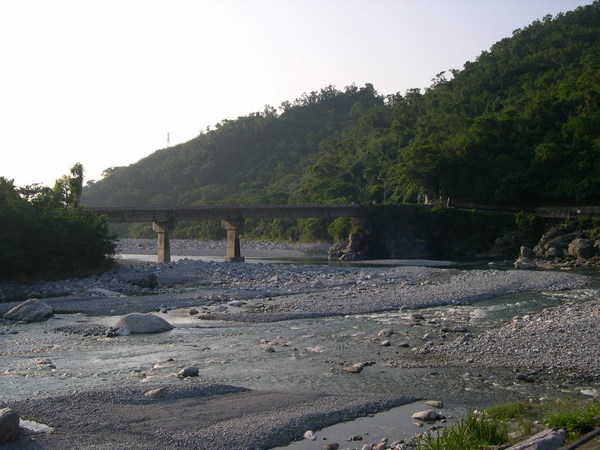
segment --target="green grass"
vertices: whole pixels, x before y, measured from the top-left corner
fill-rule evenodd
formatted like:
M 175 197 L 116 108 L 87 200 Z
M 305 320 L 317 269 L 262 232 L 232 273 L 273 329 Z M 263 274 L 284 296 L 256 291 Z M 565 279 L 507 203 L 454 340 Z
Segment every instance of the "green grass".
M 584 405 L 580 402 L 566 401 L 557 402 L 556 408 L 547 415 L 545 422 L 549 427 L 564 427 L 566 430 L 566 441 L 572 441 L 592 431 L 600 426 L 600 401 L 589 402 Z
M 508 440 L 508 427 L 505 421 L 489 418 L 485 412 L 478 414 L 470 414 L 451 427 L 445 429 L 439 433 L 426 433 L 424 437 L 419 442 L 417 447 L 421 450 L 471 450 L 484 449 L 490 446 L 499 445 Z
M 495 406 L 490 408 L 486 411 L 489 417 L 494 419 L 505 420 L 514 419 L 520 417 L 533 417 L 539 415 L 539 405 L 526 402 L 515 402 L 507 404 Z
M 525 439 L 545 427 L 563 427 L 566 431 L 566 442 L 573 441 L 595 429 L 600 427 L 600 400 L 591 400 L 562 399 L 546 403 L 535 403 L 519 402 L 496 406 L 489 409 L 485 413 L 470 414 L 454 425 L 439 432 L 427 432 L 418 441 L 418 450 L 482 450 L 497 445 L 508 443 L 515 443 Z

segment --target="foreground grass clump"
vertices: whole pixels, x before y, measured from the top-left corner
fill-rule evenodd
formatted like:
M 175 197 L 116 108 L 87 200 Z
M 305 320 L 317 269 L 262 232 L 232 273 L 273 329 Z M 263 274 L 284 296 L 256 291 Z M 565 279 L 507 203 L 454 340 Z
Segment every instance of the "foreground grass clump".
M 484 449 L 490 446 L 499 445 L 508 440 L 508 426 L 506 421 L 491 418 L 485 413 L 474 413 L 467 416 L 454 425 L 437 434 L 427 433 L 418 444 L 418 448 L 424 450 L 454 450 L 477 449 Z
M 600 427 L 600 402 L 598 400 L 584 404 L 566 400 L 568 401 L 557 402 L 556 408 L 547 415 L 545 422 L 549 427 L 562 427 L 566 429 L 566 440 L 569 441 L 575 440 L 599 427 Z
M 563 399 L 539 404 L 535 403 L 519 402 L 496 406 L 489 409 L 483 413 L 474 413 L 467 416 L 454 425 L 440 432 L 429 432 L 419 439 L 418 446 L 419 450 L 463 450 L 468 449 L 477 450 L 507 443 L 516 443 L 547 427 L 563 427 L 566 431 L 566 442 L 573 441 L 600 427 L 600 400 L 589 400 Z

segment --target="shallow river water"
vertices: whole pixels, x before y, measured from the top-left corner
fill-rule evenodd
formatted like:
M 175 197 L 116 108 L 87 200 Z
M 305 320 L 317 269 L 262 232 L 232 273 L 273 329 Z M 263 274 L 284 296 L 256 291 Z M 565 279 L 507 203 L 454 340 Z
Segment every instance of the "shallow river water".
M 202 380 L 263 390 L 337 392 L 389 393 L 444 401 L 445 406 L 442 412 L 448 416 L 458 417 L 475 408 L 484 408 L 495 404 L 557 394 L 555 385 L 514 383 L 514 374 L 504 368 L 475 374 L 460 368 L 427 369 L 407 369 L 395 367 L 393 363 L 410 354 L 412 348 L 423 346 L 422 336 L 437 324 L 464 325 L 475 335 L 488 328 L 498 326 L 516 316 L 533 313 L 568 300 L 584 300 L 600 294 L 597 286 L 573 291 L 513 295 L 462 306 L 449 306 L 366 314 L 252 324 L 223 321 L 205 321 L 190 315 L 189 308 L 169 311 L 164 317 L 176 327 L 172 331 L 165 333 L 116 337 L 67 335 L 53 330 L 62 323 L 115 325 L 116 317 L 89 317 L 81 314 L 57 315 L 47 322 L 35 324 L 18 324 L 13 327 L 18 334 L 3 337 L 5 349 L 0 378 L 0 392 L 4 400 L 49 395 L 103 386 L 136 385 L 143 383 L 153 386 L 171 382 L 181 368 L 191 365 L 199 367 Z M 341 442 L 350 435 L 360 434 L 374 442 L 385 435 L 391 441 L 408 437 L 422 430 L 414 426 L 410 414 L 426 408 L 422 401 L 348 423 L 336 425 L 318 432 L 318 440 L 293 442 L 288 448 L 297 450 L 318 448 L 326 442 Z M 360 362 L 374 362 L 358 374 L 345 374 L 341 368 Z M 383 328 L 393 328 L 394 334 L 388 338 L 377 335 Z M 574 392 L 587 386 L 576 383 L 563 390 Z M 413 314 L 421 313 L 425 319 L 416 324 Z M 298 296 L 291 296 L 271 300 L 278 303 Z M 390 339 L 390 346 L 381 346 L 384 339 Z

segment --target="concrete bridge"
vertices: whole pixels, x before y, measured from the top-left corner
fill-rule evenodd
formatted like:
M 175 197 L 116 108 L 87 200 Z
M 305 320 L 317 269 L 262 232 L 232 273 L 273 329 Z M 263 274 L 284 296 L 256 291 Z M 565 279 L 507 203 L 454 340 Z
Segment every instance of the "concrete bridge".
M 365 212 L 364 208 L 358 205 L 249 205 L 245 206 L 190 206 L 168 207 L 90 207 L 85 209 L 91 212 L 108 217 L 109 222 L 118 223 L 151 222 L 154 230 L 157 234 L 158 246 L 158 263 L 170 262 L 170 241 L 175 222 L 184 220 L 188 221 L 201 220 L 221 220 L 221 226 L 227 231 L 227 246 L 225 262 L 244 262 L 245 258 L 241 255 L 240 242 L 239 238 L 244 226 L 245 219 L 255 218 L 260 219 L 283 218 L 331 218 L 344 217 L 359 218 L 364 216 Z

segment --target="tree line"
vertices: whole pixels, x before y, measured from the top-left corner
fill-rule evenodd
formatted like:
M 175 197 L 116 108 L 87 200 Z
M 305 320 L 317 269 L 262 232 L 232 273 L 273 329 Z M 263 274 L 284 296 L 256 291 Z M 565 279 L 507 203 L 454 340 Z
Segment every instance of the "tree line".
M 103 179 L 87 185 L 83 193 L 83 203 L 95 206 L 160 206 L 247 203 L 391 203 L 416 202 L 424 198 L 450 198 L 465 202 L 517 206 L 598 203 L 600 197 L 600 1 L 554 17 L 547 16 L 501 40 L 460 69 L 451 69 L 438 73 L 427 90 L 412 89 L 391 95 L 380 95 L 370 83 L 361 88 L 353 85 L 339 90 L 331 85 L 274 108 L 266 105 L 264 111 L 222 122 L 186 143 L 157 151 L 131 166 L 110 168 Z
M 42 186 L 37 184 L 20 188 L 15 186 L 13 181 L 0 176 L 0 274 L 0 279 L 57 278 L 75 275 L 86 275 L 96 270 L 109 267 L 113 264 L 116 245 L 116 236 L 109 232 L 107 219 L 85 211 L 80 202 L 83 185 L 83 166 L 78 163 L 71 168 L 70 173 L 58 179 L 53 188 Z

